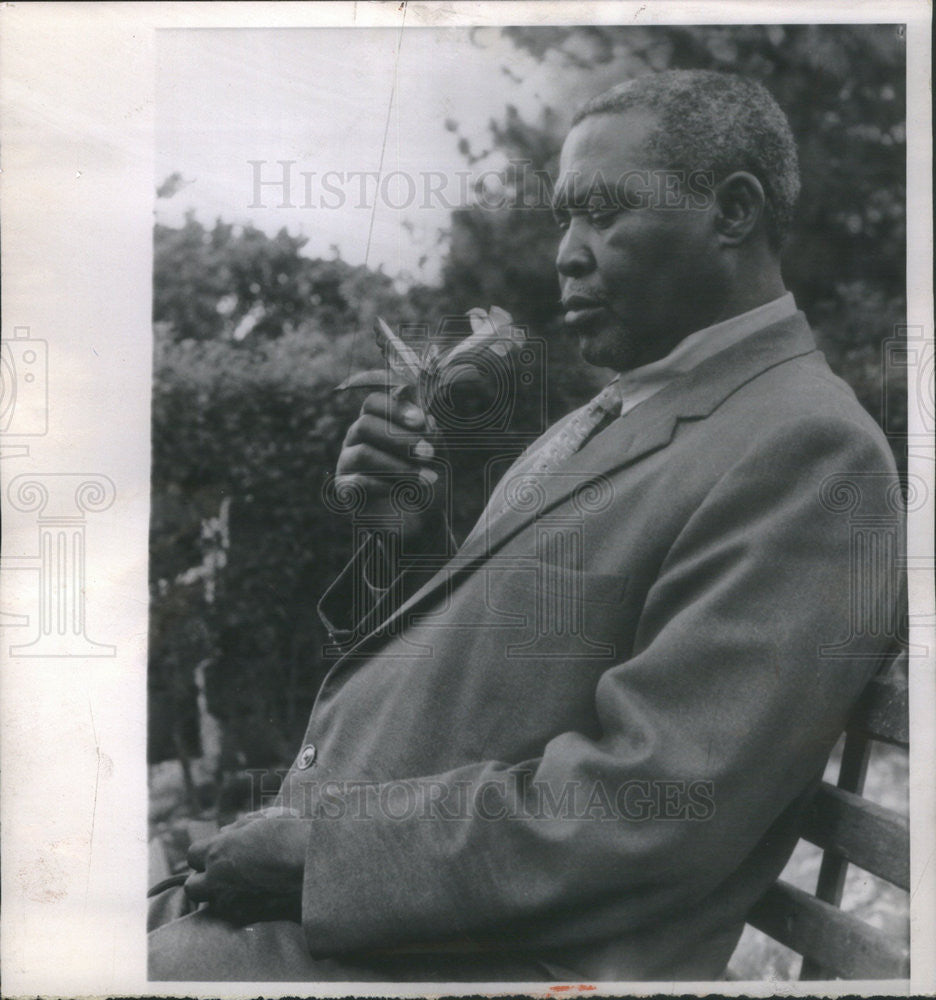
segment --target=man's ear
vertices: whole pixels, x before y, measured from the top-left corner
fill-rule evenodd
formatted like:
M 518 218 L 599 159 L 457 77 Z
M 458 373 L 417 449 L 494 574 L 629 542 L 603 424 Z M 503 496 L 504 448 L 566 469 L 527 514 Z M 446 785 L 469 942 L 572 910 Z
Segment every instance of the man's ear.
M 756 227 L 762 217 L 765 203 L 765 195 L 761 183 L 753 174 L 743 171 L 737 171 L 725 178 L 715 189 L 717 209 L 715 224 L 721 246 L 737 246 L 744 242 Z

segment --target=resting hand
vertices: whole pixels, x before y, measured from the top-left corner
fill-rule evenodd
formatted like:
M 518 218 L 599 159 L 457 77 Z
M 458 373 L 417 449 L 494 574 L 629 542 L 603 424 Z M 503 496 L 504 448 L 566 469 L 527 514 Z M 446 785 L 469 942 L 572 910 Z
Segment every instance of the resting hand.
M 218 834 L 192 844 L 188 853 L 188 861 L 194 872 L 185 883 L 185 891 L 194 902 L 207 902 L 213 913 L 240 924 L 264 920 L 285 920 L 301 921 L 301 902 L 306 845 L 309 834 L 308 823 L 296 818 L 272 818 L 262 815 L 252 819 L 248 817 L 221 830 Z
M 222 827 L 220 832 L 239 828 L 258 819 L 289 818 L 289 817 L 298 818 L 300 813 L 295 809 L 283 806 L 269 806 L 262 809 L 245 813 L 233 822 Z

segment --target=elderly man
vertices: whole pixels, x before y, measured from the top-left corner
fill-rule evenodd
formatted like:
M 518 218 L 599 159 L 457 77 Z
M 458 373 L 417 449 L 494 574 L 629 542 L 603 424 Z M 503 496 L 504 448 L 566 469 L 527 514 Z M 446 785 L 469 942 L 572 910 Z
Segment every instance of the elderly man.
M 799 188 L 795 148 L 785 117 L 761 85 L 712 72 L 669 72 L 625 83 L 580 110 L 563 148 L 554 208 L 561 235 L 557 257 L 566 322 L 577 334 L 585 361 L 620 373 L 595 400 L 548 430 L 500 481 L 477 527 L 453 557 L 422 570 L 394 567 L 387 551 L 365 544 L 323 600 L 322 612 L 346 647 L 325 680 L 277 806 L 192 847 L 186 893 L 201 909 L 169 922 L 170 894 L 158 902 L 151 941 L 150 978 L 184 980 L 706 980 L 722 975 L 750 908 L 781 871 L 797 839 L 798 820 L 856 697 L 887 651 L 888 636 L 855 623 L 853 590 L 859 583 L 869 612 L 893 606 L 894 575 L 886 568 L 856 580 L 848 519 L 834 500 L 836 483 L 861 489 L 865 509 L 893 521 L 894 465 L 881 431 L 827 366 L 781 278 L 779 252 Z M 338 469 L 378 508 L 395 476 L 412 476 L 431 456 L 421 410 L 377 393 L 348 432 Z M 441 500 L 406 523 L 420 553 L 445 550 Z M 368 593 L 367 623 L 350 620 L 351 594 Z

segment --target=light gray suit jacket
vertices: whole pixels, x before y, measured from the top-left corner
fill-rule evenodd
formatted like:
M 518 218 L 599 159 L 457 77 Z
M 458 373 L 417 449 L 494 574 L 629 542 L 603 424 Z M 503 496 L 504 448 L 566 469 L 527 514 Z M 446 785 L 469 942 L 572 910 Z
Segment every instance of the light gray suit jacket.
M 803 315 L 797 314 L 716 355 L 601 432 L 557 474 L 518 496 L 515 506 L 395 608 L 387 603 L 337 658 L 318 695 L 298 759 L 284 782 L 279 800 L 313 818 L 307 854 L 303 917 L 308 946 L 313 956 L 372 953 L 456 956 L 457 979 L 497 979 L 503 962 L 529 959 L 530 979 L 716 979 L 730 958 L 749 907 L 776 878 L 796 842 L 798 818 L 856 698 L 894 640 L 901 521 L 894 463 L 881 431 L 818 352 Z M 354 560 L 322 603 L 328 619 L 340 623 L 358 563 Z

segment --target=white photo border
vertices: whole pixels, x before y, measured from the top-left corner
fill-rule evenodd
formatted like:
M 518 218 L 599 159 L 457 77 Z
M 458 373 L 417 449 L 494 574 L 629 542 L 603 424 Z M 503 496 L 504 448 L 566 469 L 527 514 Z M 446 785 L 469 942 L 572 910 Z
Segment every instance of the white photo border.
M 22 505 L 10 507 L 8 492 L 15 478 L 45 477 L 58 518 L 71 518 L 87 554 L 81 655 L 2 655 L 3 965 L 6 995 L 149 996 L 156 985 L 147 981 L 144 937 L 146 878 L 146 670 L 153 191 L 154 68 L 157 32 L 164 28 L 399 26 L 402 3 L 14 3 L 0 5 L 2 90 L 3 338 L 34 342 L 48 396 L 47 419 L 3 453 L 4 541 L 3 608 L 15 620 L 35 583 L 30 566 L 38 522 L 27 490 Z M 503 2 L 409 3 L 405 5 L 407 26 L 595 24 L 904 23 L 907 33 L 908 324 L 933 337 L 930 7 L 922 1 L 777 3 L 755 0 L 624 2 Z M 928 485 L 929 502 L 909 515 L 909 552 L 922 558 L 910 577 L 911 641 L 930 650 L 930 657 L 910 661 L 911 981 L 823 985 L 822 995 L 908 995 L 936 990 L 936 722 L 933 502 L 936 485 L 924 399 L 909 394 L 910 470 Z M 160 995 L 234 997 L 347 995 L 339 984 L 177 984 Z M 587 995 L 710 994 L 713 983 L 602 983 Z M 767 982 L 717 983 L 722 995 L 817 995 L 817 983 Z M 542 984 L 434 985 L 431 993 L 518 994 L 543 991 Z M 426 985 L 355 985 L 359 996 L 423 996 Z

